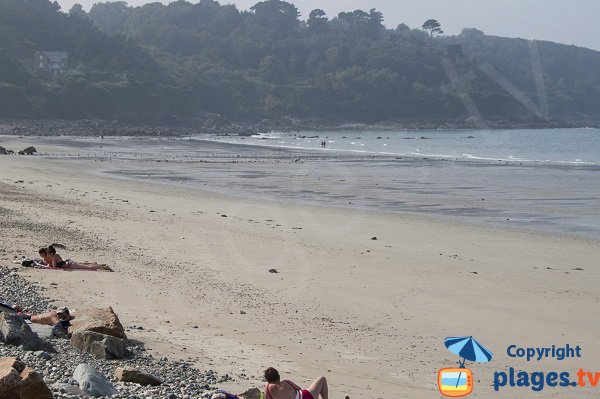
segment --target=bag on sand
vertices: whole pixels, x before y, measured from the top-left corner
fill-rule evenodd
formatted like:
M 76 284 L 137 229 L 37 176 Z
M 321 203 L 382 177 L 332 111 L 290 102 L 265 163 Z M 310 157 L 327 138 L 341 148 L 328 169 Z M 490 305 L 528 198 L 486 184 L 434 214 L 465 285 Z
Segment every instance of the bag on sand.
M 213 393 L 211 399 L 240 399 L 238 398 L 245 399 L 263 399 L 263 394 L 261 390 L 257 388 L 250 388 L 244 392 L 237 395 L 232 394 L 227 392 L 223 390 L 218 390 Z

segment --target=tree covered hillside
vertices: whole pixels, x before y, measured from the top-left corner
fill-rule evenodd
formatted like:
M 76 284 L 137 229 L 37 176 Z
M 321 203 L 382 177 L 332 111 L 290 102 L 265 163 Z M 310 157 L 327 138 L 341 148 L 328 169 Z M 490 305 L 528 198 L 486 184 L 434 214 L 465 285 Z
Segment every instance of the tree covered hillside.
M 132 8 L 124 2 L 96 3 L 87 13 L 77 4 L 66 14 L 48 0 L 0 0 L 0 117 L 99 118 L 141 122 L 186 123 L 214 115 L 242 122 L 289 117 L 372 123 L 382 121 L 459 121 L 479 119 L 530 122 L 549 120 L 582 123 L 600 120 L 600 52 L 552 43 L 487 36 L 476 29 L 465 29 L 460 36 L 444 36 L 434 20 L 415 30 L 403 24 L 394 29 L 384 28 L 384 16 L 376 10 L 343 12 L 336 16 L 328 16 L 321 10 L 313 10 L 306 21 L 301 21 L 296 6 L 281 0 L 260 1 L 247 12 L 212 0 L 201 0 L 195 4 L 180 0 L 167 5 L 158 2 Z M 68 69 L 58 75 L 25 68 L 24 60 L 38 50 L 66 51 L 69 55 Z

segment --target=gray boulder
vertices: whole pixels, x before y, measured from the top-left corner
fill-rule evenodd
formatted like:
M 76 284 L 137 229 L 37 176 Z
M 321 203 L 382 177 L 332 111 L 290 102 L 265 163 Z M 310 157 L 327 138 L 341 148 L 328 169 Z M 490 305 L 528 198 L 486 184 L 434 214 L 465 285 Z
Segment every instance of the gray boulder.
M 0 313 L 0 332 L 3 342 L 9 345 L 18 346 L 22 345 L 24 349 L 32 351 L 47 349 L 49 345 L 35 333 L 31 329 L 21 316 L 4 313 Z
M 89 353 L 98 358 L 106 359 L 110 360 L 115 359 L 122 359 L 125 355 L 125 345 L 126 341 L 122 339 L 107 335 L 91 331 L 82 331 L 78 330 L 73 333 L 70 341 L 72 346 L 81 351 Z
M 117 395 L 119 393 L 114 386 L 108 381 L 106 377 L 89 365 L 82 363 L 77 366 L 73 374 L 73 378 L 77 381 L 81 390 L 90 395 L 96 397 Z

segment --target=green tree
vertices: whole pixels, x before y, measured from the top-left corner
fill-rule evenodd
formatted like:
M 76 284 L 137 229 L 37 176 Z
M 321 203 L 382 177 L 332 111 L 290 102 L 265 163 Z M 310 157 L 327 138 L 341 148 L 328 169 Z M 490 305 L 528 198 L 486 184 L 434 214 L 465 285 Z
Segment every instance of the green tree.
M 315 9 L 310 12 L 309 17 L 307 24 L 311 31 L 318 32 L 322 32 L 326 28 L 328 20 L 325 12 L 321 9 Z
M 87 15 L 83 9 L 82 5 L 78 3 L 76 3 L 70 8 L 69 13 L 70 16 L 76 15 L 79 16 L 83 16 L 83 17 L 87 16 Z
M 437 20 L 433 19 L 428 19 L 430 20 L 425 21 L 422 27 L 424 30 L 429 31 L 429 42 L 430 48 L 432 47 L 432 43 L 433 35 L 436 34 L 442 34 L 444 33 L 439 22 Z
M 126 1 L 115 1 L 113 2 L 95 3 L 91 8 L 89 12 L 89 16 L 99 28 L 108 33 L 113 34 L 119 34 L 123 33 L 125 24 L 129 17 L 132 13 L 133 9 L 127 5 Z
M 280 33 L 290 34 L 296 30 L 299 22 L 298 18 L 300 14 L 298 10 L 293 4 L 280 0 L 267 0 L 258 3 L 251 7 L 250 9 L 256 23 L 258 23 L 261 27 L 273 30 Z

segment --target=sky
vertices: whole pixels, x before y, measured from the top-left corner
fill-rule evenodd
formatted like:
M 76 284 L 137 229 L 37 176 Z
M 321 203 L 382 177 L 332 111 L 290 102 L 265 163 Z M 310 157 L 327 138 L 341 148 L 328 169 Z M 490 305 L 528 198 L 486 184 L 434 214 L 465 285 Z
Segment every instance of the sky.
M 424 21 L 431 18 L 437 19 L 447 34 L 459 34 L 462 29 L 474 27 L 492 35 L 552 41 L 600 50 L 600 24 L 596 21 L 600 13 L 600 0 L 420 0 L 286 0 L 296 5 L 305 20 L 312 9 L 322 8 L 330 18 L 342 11 L 349 11 L 360 9 L 367 11 L 373 7 L 384 13 L 385 25 L 393 28 L 403 22 L 412 28 L 421 26 Z M 87 11 L 97 0 L 57 0 L 65 12 L 76 2 L 82 4 Z M 231 3 L 237 5 L 239 9 L 248 9 L 259 0 L 220 0 L 221 4 Z M 128 0 L 129 5 L 138 6 L 151 1 L 145 0 Z M 199 0 L 187 0 L 195 4 Z

